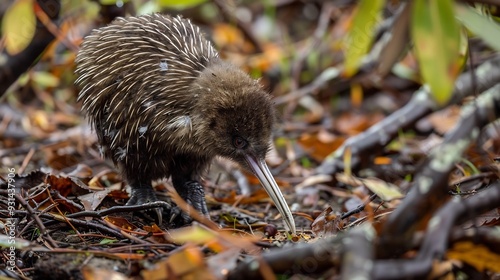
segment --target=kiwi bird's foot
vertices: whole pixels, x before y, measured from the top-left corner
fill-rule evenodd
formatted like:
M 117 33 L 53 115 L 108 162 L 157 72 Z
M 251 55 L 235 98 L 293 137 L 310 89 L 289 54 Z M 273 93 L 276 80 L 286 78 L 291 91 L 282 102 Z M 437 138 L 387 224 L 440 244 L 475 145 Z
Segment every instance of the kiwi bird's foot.
M 131 196 L 129 200 L 125 205 L 142 205 L 158 201 L 158 199 L 151 185 L 143 186 L 137 187 L 131 186 Z M 156 220 L 160 226 L 162 223 L 162 219 L 163 217 L 161 208 L 155 208 L 151 210 L 156 214 L 156 219 L 153 218 L 147 213 L 151 211 L 142 211 L 143 214 L 148 218 L 152 220 Z
M 199 182 L 195 181 L 188 181 L 183 185 L 180 193 L 178 187 L 177 190 L 182 198 L 196 210 L 205 216 L 209 218 L 209 214 L 205 199 L 205 196 L 203 186 Z M 190 223 L 192 220 L 190 214 L 182 211 L 177 207 L 173 207 L 171 210 L 170 223 L 179 216 L 180 216 L 185 224 Z

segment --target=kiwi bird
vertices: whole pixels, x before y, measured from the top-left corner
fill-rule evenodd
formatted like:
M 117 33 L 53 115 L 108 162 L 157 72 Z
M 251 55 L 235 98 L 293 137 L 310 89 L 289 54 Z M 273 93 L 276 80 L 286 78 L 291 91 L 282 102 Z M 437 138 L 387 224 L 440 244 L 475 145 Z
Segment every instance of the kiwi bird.
M 275 116 L 274 108 L 268 93 L 263 90 L 257 81 L 235 66 L 219 58 L 218 53 L 198 28 L 187 19 L 158 14 L 151 14 L 135 17 L 117 18 L 108 26 L 93 30 L 89 36 L 85 37 L 76 58 L 76 84 L 80 90 L 77 100 L 82 102 L 82 110 L 96 132 L 104 157 L 111 158 L 131 188 L 131 196 L 127 204 L 131 205 L 142 204 L 158 200 L 150 181 L 171 176 L 176 191 L 189 203 L 204 214 L 208 214 L 200 179 L 214 157 L 219 156 L 229 158 L 254 173 L 272 199 L 290 231 L 295 232 L 295 225 L 290 209 L 264 160 L 270 144 Z

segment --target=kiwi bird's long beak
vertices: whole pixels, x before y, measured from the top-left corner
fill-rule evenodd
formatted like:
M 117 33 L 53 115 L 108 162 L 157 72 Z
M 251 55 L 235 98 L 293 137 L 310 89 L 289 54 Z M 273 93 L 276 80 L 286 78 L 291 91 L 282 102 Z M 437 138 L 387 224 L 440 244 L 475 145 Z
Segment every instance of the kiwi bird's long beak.
M 278 210 L 282 216 L 289 230 L 290 230 L 294 235 L 296 231 L 295 224 L 291 211 L 288 206 L 278 186 L 264 160 L 265 159 L 259 159 L 251 155 L 246 155 L 245 158 L 248 164 L 254 173 L 261 183 L 264 188 L 275 204 Z

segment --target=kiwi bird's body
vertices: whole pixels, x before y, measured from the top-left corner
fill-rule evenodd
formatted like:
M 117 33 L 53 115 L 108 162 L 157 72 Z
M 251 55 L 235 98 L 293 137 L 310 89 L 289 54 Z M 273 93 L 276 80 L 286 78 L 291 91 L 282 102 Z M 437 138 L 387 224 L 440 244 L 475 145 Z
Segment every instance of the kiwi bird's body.
M 76 59 L 77 84 L 80 88 L 78 100 L 82 102 L 82 108 L 96 132 L 104 155 L 113 160 L 133 189 L 139 192 L 132 203 L 142 203 L 156 199 L 151 187 L 151 180 L 171 176 L 176 189 L 188 202 L 193 192 L 190 182 L 197 182 L 213 157 L 218 155 L 230 158 L 255 172 L 254 167 L 247 161 L 249 156 L 261 162 L 268 149 L 274 117 L 274 111 L 269 95 L 262 90 L 258 83 L 236 67 L 221 60 L 209 41 L 205 39 L 200 30 L 187 19 L 156 14 L 135 17 L 118 18 L 108 26 L 95 30 L 85 38 Z

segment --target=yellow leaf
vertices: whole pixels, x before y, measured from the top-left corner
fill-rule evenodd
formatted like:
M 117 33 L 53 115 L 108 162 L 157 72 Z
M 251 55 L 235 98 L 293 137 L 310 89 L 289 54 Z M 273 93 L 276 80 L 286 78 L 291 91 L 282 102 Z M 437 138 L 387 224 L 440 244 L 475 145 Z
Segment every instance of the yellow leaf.
M 395 185 L 376 178 L 359 178 L 346 173 L 343 174 L 341 173 L 336 174 L 336 179 L 340 182 L 353 186 L 362 185 L 366 186 L 368 189 L 378 195 L 382 200 L 386 201 L 390 201 L 394 199 L 401 198 L 404 196 L 400 191 L 398 187 Z
M 191 242 L 197 244 L 203 244 L 213 240 L 217 237 L 216 233 L 196 225 L 189 227 L 182 228 L 175 230 L 171 231 L 171 235 L 172 239 L 176 242 L 182 243 Z
M 450 259 L 460 260 L 476 268 L 478 271 L 483 272 L 485 269 L 493 272 L 500 273 L 500 255 L 491 251 L 485 246 L 481 244 L 475 244 L 471 242 L 466 241 L 462 242 L 459 242 L 454 245 L 454 247 L 447 252 L 447 258 Z
M 204 262 L 203 255 L 200 250 L 200 249 L 192 245 L 188 245 L 187 247 L 171 255 L 168 260 L 171 267 L 175 275 L 180 276 L 187 274 L 196 270 L 204 266 Z
M 38 110 L 36 111 L 35 111 L 31 117 L 32 125 L 40 128 L 44 130 L 50 130 L 51 127 L 50 122 L 48 115 L 45 111 Z
M 372 43 L 374 36 L 374 30 L 379 20 L 380 13 L 386 0 L 361 0 L 358 5 L 357 9 L 354 16 L 352 28 L 351 28 L 347 37 L 347 42 L 344 67 L 345 65 L 344 75 L 347 77 L 354 75 L 357 71 L 361 63 L 362 59 L 367 53 Z
M 352 154 L 351 147 L 349 146 L 347 147 L 346 148 L 343 156 L 344 168 L 344 172 L 347 176 L 351 176 L 352 174 L 351 164 L 352 162 Z
M 33 4 L 33 0 L 17 0 L 7 9 L 2 21 L 2 34 L 5 38 L 5 45 L 7 52 L 11 55 L 15 55 L 23 51 L 30 43 L 35 33 L 36 25 L 36 18 Z
M 397 186 L 379 179 L 377 178 L 367 178 L 365 179 L 361 179 L 364 185 L 373 192 L 379 196 L 382 200 L 386 201 L 390 201 L 394 199 L 402 198 L 404 194 L 402 194 Z
M 166 279 L 208 279 L 206 280 L 217 279 L 208 268 L 204 258 L 203 254 L 199 248 L 189 244 L 178 250 L 177 250 L 170 255 L 167 259 L 159 262 L 151 268 L 142 270 L 141 273 L 143 279 L 151 279 L 155 280 Z

